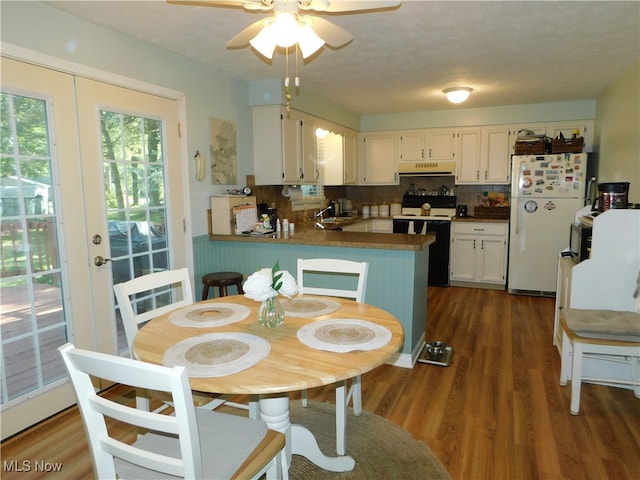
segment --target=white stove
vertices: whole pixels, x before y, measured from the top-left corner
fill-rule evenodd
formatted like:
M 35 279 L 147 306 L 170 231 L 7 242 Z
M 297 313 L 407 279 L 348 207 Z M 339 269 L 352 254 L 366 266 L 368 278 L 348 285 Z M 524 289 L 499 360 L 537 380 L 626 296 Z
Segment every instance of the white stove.
M 434 234 L 437 240 L 429 246 L 428 265 L 428 284 L 438 286 L 449 286 L 449 256 L 451 220 L 456 214 L 457 196 L 424 196 L 407 194 L 403 196 L 401 215 L 393 215 L 393 232 L 401 234 Z M 427 202 L 430 207 L 428 215 L 421 215 L 425 211 L 424 207 Z
M 393 219 L 409 220 L 421 220 L 425 221 L 442 220 L 451 220 L 456 214 L 456 208 L 431 208 L 428 215 L 422 215 L 422 208 L 408 207 L 402 207 L 401 211 L 401 215 L 397 215 L 393 216 Z

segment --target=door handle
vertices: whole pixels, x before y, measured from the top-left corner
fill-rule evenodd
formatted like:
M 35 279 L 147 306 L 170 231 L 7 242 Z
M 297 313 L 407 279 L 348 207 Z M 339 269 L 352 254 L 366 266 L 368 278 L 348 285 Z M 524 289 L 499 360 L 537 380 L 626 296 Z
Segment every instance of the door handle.
M 101 256 L 96 256 L 94 259 L 94 265 L 98 266 L 102 266 L 109 262 L 110 261 L 112 261 L 113 260 L 109 258 L 105 258 Z

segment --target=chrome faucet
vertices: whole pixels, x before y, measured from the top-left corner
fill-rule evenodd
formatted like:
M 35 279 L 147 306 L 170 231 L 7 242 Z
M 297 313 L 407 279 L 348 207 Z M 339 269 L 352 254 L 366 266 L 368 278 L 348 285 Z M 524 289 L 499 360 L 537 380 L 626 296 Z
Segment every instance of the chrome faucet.
M 316 213 L 315 212 L 314 218 L 318 218 L 322 219 L 324 214 L 325 213 L 330 210 L 332 206 L 330 205 L 320 210 Z
M 314 214 L 315 224 L 316 227 L 323 230 L 325 229 L 325 226 L 323 222 L 323 214 L 330 210 L 331 206 L 331 205 L 328 206 L 320 210 Z

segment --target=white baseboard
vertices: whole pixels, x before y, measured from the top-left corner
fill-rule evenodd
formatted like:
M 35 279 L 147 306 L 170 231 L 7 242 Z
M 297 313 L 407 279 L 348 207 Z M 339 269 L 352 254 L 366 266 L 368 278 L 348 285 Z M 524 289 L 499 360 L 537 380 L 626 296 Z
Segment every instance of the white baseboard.
M 405 368 L 413 368 L 417 362 L 417 360 L 425 344 L 425 334 L 423 333 L 420 338 L 420 339 L 411 354 L 402 353 L 398 353 L 389 358 L 385 363 L 394 366 Z

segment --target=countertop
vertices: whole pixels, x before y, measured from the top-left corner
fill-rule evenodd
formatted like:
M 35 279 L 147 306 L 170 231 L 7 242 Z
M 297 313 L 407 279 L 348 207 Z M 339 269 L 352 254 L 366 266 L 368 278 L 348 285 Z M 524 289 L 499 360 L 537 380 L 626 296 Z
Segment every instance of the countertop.
M 451 222 L 468 222 L 489 223 L 509 223 L 509 219 L 484 218 L 468 216 L 469 217 L 454 217 Z
M 213 241 L 260 243 L 291 244 L 374 249 L 420 251 L 429 247 L 435 240 L 435 234 L 418 235 L 383 233 L 357 232 L 346 232 L 334 230 L 323 230 L 312 228 L 302 228 L 297 225 L 294 233 L 281 232 L 274 234 L 262 236 L 246 235 L 209 235 L 209 239 Z

